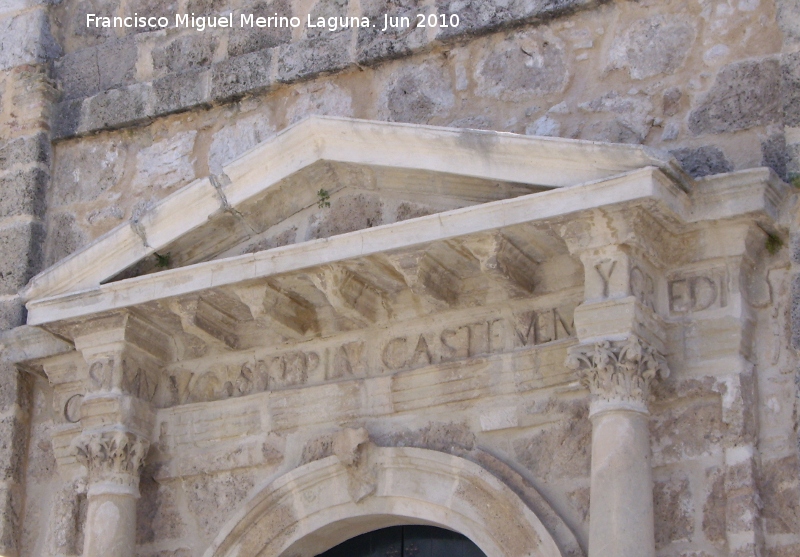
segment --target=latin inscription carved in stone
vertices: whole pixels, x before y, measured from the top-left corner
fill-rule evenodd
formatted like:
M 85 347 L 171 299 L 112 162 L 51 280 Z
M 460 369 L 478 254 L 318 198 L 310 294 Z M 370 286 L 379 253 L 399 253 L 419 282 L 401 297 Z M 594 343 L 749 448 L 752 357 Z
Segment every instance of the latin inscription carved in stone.
M 95 359 L 89 365 L 89 377 L 94 390 L 104 391 L 111 390 L 114 386 L 114 373 L 116 366 L 116 362 L 113 357 Z
M 483 319 L 441 329 L 393 337 L 387 340 L 355 341 L 309 350 L 295 350 L 250 360 L 244 363 L 219 364 L 206 371 L 196 372 L 184 369 L 173 371 L 156 397 L 158 404 L 162 406 L 217 400 L 335 380 L 373 376 L 431 365 L 442 364 L 530 347 L 574 337 L 573 305 L 564 305 L 560 307 L 519 312 L 502 317 Z
M 594 266 L 602 282 L 603 287 L 603 291 L 602 295 L 606 299 L 609 295 L 609 290 L 610 280 L 617 262 L 614 260 L 604 260 Z
M 723 271 L 708 271 L 708 272 L 689 275 L 684 275 L 674 278 L 668 282 L 669 311 L 674 314 L 682 314 L 693 313 L 716 307 L 727 307 L 728 299 L 727 285 Z
M 84 396 L 81 394 L 75 394 L 68 398 L 64 406 L 63 412 L 64 418 L 68 423 L 76 423 L 80 421 L 80 410 Z

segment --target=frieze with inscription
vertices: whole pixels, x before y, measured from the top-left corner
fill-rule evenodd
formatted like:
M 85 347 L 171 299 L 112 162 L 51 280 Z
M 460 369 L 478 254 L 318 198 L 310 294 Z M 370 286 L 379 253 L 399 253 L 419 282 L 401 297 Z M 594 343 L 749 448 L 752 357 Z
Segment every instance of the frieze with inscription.
M 710 309 L 723 308 L 728 305 L 728 298 L 727 275 L 724 269 L 709 269 L 692 273 L 682 273 L 671 277 L 667 285 L 670 313 L 676 315 L 682 315 L 695 313 Z
M 427 329 L 411 334 L 400 334 L 384 331 L 366 340 L 357 340 L 306 350 L 290 350 L 265 356 L 255 356 L 245 362 L 213 364 L 208 370 L 199 371 L 182 368 L 173 371 L 162 384 L 155 398 L 158 406 L 168 406 L 238 397 L 265 391 L 277 390 L 352 378 L 362 378 L 514 351 L 574 337 L 575 333 L 573 317 L 575 302 L 551 308 L 502 313 L 495 317 L 476 319 L 435 329 Z

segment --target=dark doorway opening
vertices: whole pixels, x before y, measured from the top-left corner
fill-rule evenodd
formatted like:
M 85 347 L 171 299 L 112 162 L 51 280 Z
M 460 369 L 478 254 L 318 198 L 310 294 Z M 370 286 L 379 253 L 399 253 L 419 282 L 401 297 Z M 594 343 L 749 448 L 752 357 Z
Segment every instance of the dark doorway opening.
M 373 531 L 353 538 L 319 555 L 318 557 L 487 557 L 472 541 L 462 535 L 436 526 L 414 526 L 396 526 Z

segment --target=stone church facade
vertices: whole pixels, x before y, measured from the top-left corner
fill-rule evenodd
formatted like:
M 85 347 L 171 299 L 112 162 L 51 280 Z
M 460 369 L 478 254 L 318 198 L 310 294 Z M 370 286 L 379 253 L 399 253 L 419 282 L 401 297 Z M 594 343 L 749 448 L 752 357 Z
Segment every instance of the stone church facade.
M 0 555 L 7 557 L 313 557 L 354 536 L 396 525 L 434 525 L 465 535 L 489 557 L 787 557 L 800 555 L 800 456 L 798 447 L 799 247 L 796 187 L 800 187 L 800 4 L 790 0 L 528 0 L 469 2 L 442 0 L 0 0 Z M 375 28 L 87 28 L 85 14 L 173 16 L 177 13 L 369 17 Z M 458 14 L 459 26 L 380 29 L 385 17 L 416 17 Z

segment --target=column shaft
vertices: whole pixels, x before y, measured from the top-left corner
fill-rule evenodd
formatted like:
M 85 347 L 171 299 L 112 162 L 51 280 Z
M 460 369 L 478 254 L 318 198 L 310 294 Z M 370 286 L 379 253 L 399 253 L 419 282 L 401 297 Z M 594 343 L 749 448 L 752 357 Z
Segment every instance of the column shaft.
M 655 557 L 653 486 L 647 404 L 651 383 L 659 377 L 666 377 L 669 371 L 661 354 L 635 335 L 621 340 L 606 340 L 571 347 L 565 364 L 579 373 L 582 382 L 591 392 L 590 417 L 593 426 L 590 501 L 590 524 L 589 557 Z
M 638 412 L 609 410 L 593 415 L 591 478 L 589 557 L 655 557 L 652 469 L 647 415 Z
M 94 495 L 90 494 L 88 498 L 86 525 L 86 538 L 84 544 L 84 557 L 133 557 L 135 553 L 136 509 L 136 497 L 131 494 L 119 494 L 103 493 Z

